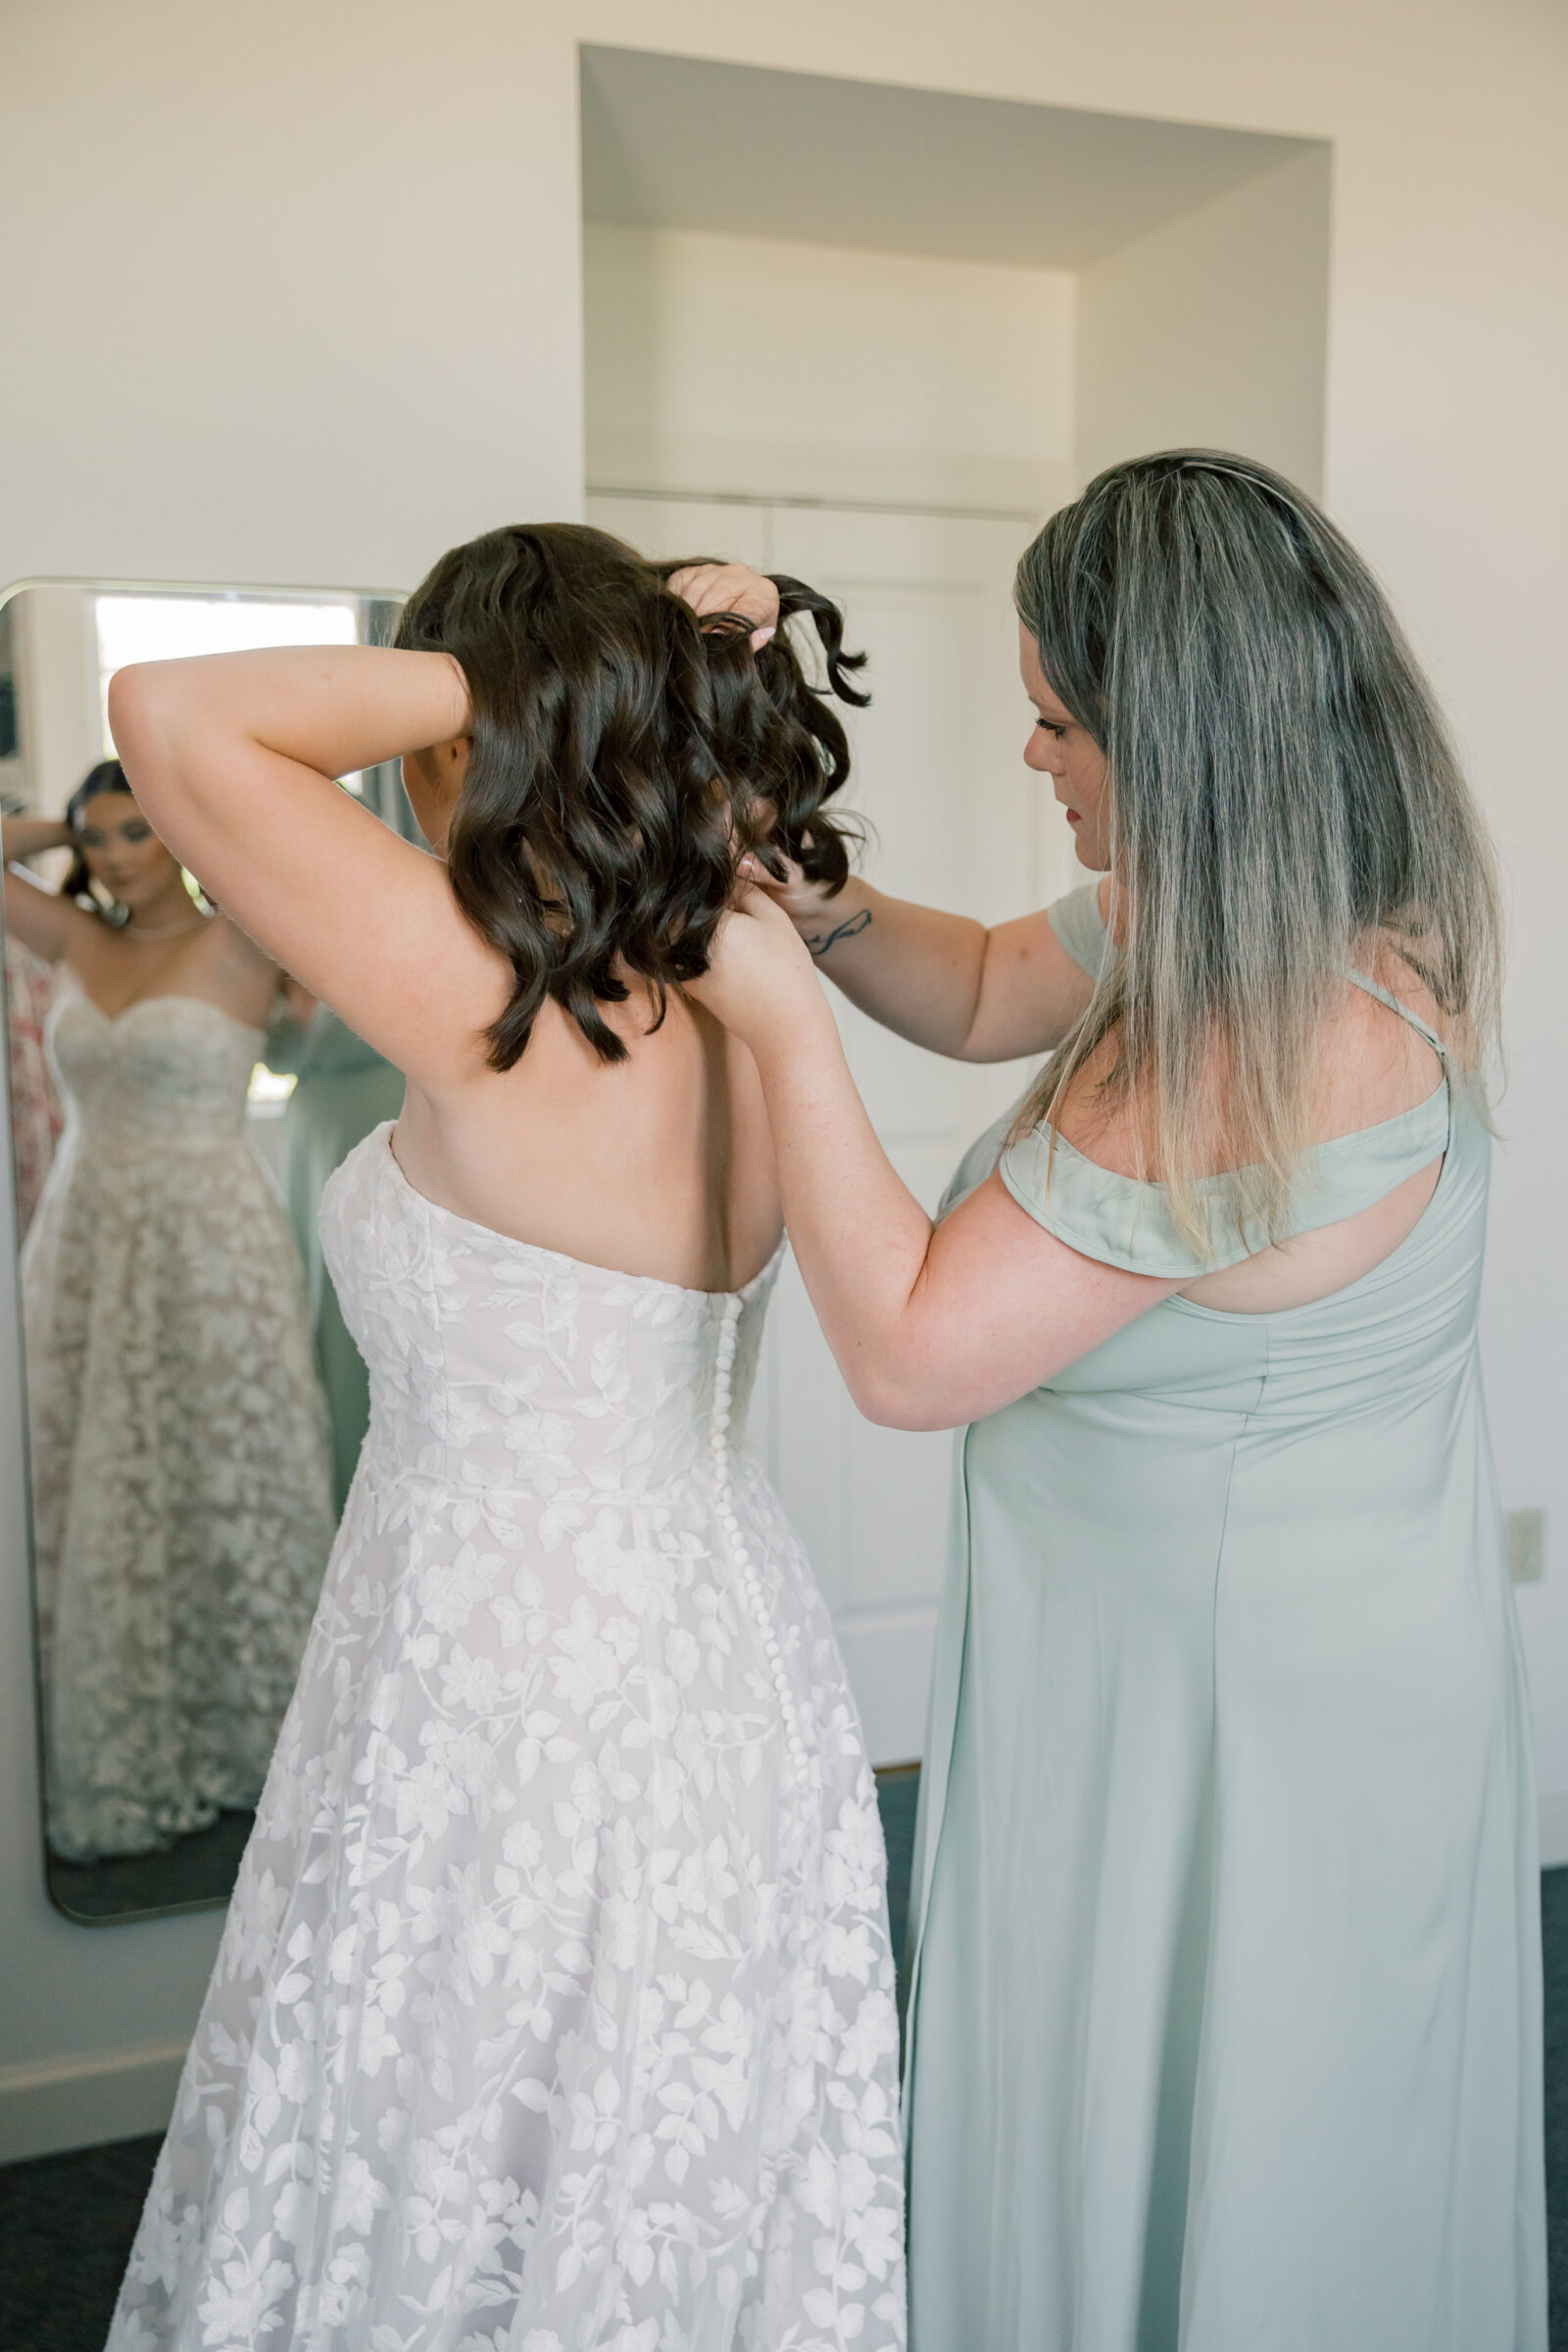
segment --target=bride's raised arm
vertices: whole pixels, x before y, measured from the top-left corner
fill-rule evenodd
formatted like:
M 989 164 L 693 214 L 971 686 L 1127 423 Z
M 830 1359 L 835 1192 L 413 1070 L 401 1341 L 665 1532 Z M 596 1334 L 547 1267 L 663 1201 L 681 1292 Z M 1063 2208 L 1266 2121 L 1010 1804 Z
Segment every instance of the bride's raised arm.
M 83 909 L 24 870 L 24 860 L 50 850 L 72 846 L 71 828 L 58 819 L 7 815 L 0 822 L 0 860 L 3 864 L 5 928 L 40 958 L 53 962 L 66 957 L 74 942 L 93 929 L 93 918 Z
M 473 1039 L 473 991 L 494 959 L 456 907 L 442 865 L 384 826 L 333 779 L 375 762 L 464 740 L 470 724 L 469 695 L 460 666 L 447 654 L 362 647 L 313 647 L 237 653 L 126 667 L 110 683 L 109 713 L 116 744 L 138 802 L 169 848 L 246 932 L 396 1066 L 433 1086 L 452 1083 L 460 1041 Z

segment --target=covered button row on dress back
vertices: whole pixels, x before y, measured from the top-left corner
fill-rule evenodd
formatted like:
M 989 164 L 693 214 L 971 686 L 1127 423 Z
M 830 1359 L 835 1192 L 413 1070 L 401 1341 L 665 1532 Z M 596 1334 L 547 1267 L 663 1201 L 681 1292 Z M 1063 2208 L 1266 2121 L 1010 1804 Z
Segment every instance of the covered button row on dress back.
M 797 1778 L 804 1773 L 807 1753 L 780 1642 L 766 1605 L 760 1573 L 747 1547 L 734 1505 L 729 1436 L 732 1419 L 733 1376 L 742 1300 L 734 1296 L 726 1301 L 715 1365 L 710 1439 L 711 1461 L 719 1520 L 731 1563 L 764 1650 L 777 1698 L 791 1766 Z

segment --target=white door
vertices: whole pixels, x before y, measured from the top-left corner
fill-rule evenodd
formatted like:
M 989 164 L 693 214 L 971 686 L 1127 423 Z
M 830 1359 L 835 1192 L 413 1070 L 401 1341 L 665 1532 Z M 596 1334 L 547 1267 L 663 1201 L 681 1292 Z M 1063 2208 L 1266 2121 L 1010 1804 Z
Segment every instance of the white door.
M 1030 717 L 1017 676 L 1010 575 L 1029 529 L 1021 521 L 690 501 L 592 498 L 589 518 L 654 556 L 710 553 L 803 578 L 844 606 L 848 647 L 868 652 L 869 710 L 845 714 L 856 761 L 845 800 L 868 821 L 863 869 L 882 889 L 994 921 L 1024 910 L 1072 885 L 1070 839 L 1020 759 Z M 912 1760 L 920 1754 L 936 1604 L 944 1567 L 953 1441 L 945 1434 L 909 1434 L 871 1427 L 853 1409 L 792 1265 L 776 1298 L 752 1431 L 806 1544 L 835 1618 L 876 1764 Z M 835 997 L 853 1069 L 891 1159 L 924 1205 L 933 1208 L 966 1144 L 1023 1089 L 1026 1064 L 979 1068 L 944 1060 L 892 1036 Z

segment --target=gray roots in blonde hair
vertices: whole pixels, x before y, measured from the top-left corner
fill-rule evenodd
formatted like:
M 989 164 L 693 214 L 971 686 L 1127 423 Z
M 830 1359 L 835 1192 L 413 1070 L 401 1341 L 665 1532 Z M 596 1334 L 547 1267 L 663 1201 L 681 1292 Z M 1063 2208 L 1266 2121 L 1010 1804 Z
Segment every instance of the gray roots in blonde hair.
M 1103 1103 L 1134 1102 L 1139 1173 L 1167 1185 L 1175 1224 L 1199 1250 L 1213 1254 L 1211 1172 L 1230 1171 L 1223 1212 L 1250 1233 L 1284 1239 L 1311 1130 L 1323 1022 L 1349 964 L 1364 970 L 1390 946 L 1432 991 L 1455 1071 L 1484 1108 L 1482 1071 L 1495 1041 L 1499 972 L 1498 896 L 1491 846 L 1429 686 L 1368 566 L 1306 496 L 1258 463 L 1219 453 L 1178 450 L 1112 466 L 1047 522 L 1018 564 L 1014 597 L 1053 691 L 1106 756 L 1112 871 L 1125 890 L 1124 947 L 1020 1113 L 1019 1130 L 1055 1116 L 1073 1080 L 1095 1054 Z

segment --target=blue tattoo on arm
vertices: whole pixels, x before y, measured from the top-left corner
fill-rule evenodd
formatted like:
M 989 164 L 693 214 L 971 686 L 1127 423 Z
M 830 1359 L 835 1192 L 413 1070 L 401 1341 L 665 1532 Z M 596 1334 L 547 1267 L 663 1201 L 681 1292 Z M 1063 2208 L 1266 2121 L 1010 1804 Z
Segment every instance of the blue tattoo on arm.
M 821 957 L 838 942 L 862 932 L 872 921 L 872 910 L 863 907 L 858 913 L 849 918 L 824 937 L 818 935 L 806 938 L 805 942 L 813 957 Z

